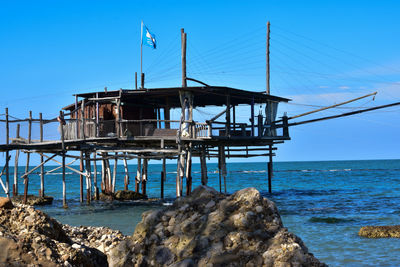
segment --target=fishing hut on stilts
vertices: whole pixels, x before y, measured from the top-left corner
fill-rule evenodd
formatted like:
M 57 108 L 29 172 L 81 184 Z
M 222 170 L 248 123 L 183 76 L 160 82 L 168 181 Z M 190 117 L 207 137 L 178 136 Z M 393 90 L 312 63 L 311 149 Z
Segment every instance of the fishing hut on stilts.
M 105 90 L 88 93 L 76 94 L 74 103 L 62 108 L 57 118 L 45 120 L 39 113 L 39 118 L 33 118 L 31 111 L 28 119 L 12 119 L 7 108 L 5 112 L 5 119 L 0 122 L 5 123 L 6 133 L 5 144 L 0 144 L 0 151 L 5 152 L 5 165 L 0 174 L 0 185 L 9 198 L 11 193 L 15 196 L 19 194 L 18 179 L 24 179 L 24 201 L 26 202 L 29 185 L 29 176 L 36 170 L 40 170 L 40 185 L 39 196 L 45 196 L 45 174 L 62 169 L 62 181 L 63 203 L 67 207 L 66 169 L 80 175 L 80 201 L 84 202 L 84 186 L 86 190 L 86 201 L 97 200 L 101 191 L 112 196 L 116 188 L 117 165 L 122 161 L 124 168 L 124 189 L 128 190 L 131 176 L 134 176 L 134 190 L 146 195 L 146 185 L 148 180 L 153 178 L 148 176 L 148 161 L 153 160 L 162 160 L 162 168 L 160 179 L 160 197 L 164 198 L 164 184 L 166 180 L 166 159 L 176 160 L 176 196 L 189 195 L 192 189 L 192 157 L 199 157 L 201 167 L 201 184 L 208 185 L 207 159 L 218 158 L 219 189 L 222 193 L 227 191 L 227 182 L 226 158 L 240 157 L 245 158 L 263 156 L 268 158 L 267 171 L 268 191 L 272 191 L 273 161 L 277 145 L 289 139 L 289 127 L 306 123 L 346 116 L 400 104 L 396 103 L 307 121 L 290 123 L 289 120 L 357 100 L 366 96 L 295 116 L 276 118 L 278 104 L 290 100 L 270 94 L 269 79 L 269 23 L 267 24 L 266 77 L 267 91 L 257 92 L 228 87 L 210 85 L 186 76 L 186 33 L 181 30 L 182 50 L 182 86 L 169 88 L 145 88 L 144 73 L 141 73 L 141 86 L 137 88 L 137 78 L 135 89 Z M 209 120 L 201 121 L 194 121 L 194 108 L 222 107 L 222 111 Z M 50 124 L 58 126 L 59 140 L 45 140 L 43 127 Z M 18 173 L 18 161 L 21 152 L 26 153 L 26 168 L 22 175 Z M 246 108 L 248 116 L 246 121 L 237 120 L 236 110 L 239 105 Z M 30 158 L 34 153 L 40 156 L 40 164 L 29 170 Z M 11 158 L 14 153 L 14 179 L 11 187 L 10 182 L 9 162 Z M 21 137 L 19 123 L 28 123 L 28 133 L 26 138 Z M 40 140 L 32 140 L 33 123 L 39 126 Z M 52 170 L 44 172 L 44 165 L 49 162 L 57 163 L 59 166 Z M 255 115 L 255 105 L 261 105 L 266 108 L 264 114 Z M 128 160 L 137 160 L 137 170 L 128 170 Z M 10 124 L 17 124 L 15 138 L 10 138 Z M 171 120 L 171 110 L 179 110 L 180 118 Z M 79 160 L 79 170 L 71 165 Z M 188 81 L 195 82 L 199 86 L 188 86 Z
M 141 76 L 141 86 L 135 89 L 105 90 L 90 93 L 76 94 L 74 103 L 63 108 L 56 119 L 44 120 L 41 113 L 36 120 L 29 112 L 29 118 L 24 120 L 10 119 L 7 108 L 5 113 L 6 135 L 6 143 L 0 145 L 0 150 L 6 153 L 6 163 L 0 177 L 2 187 L 6 195 L 10 197 L 9 162 L 13 151 L 15 155 L 15 163 L 14 180 L 11 188 L 14 196 L 19 194 L 18 179 L 24 179 L 24 196 L 26 201 L 29 184 L 29 174 L 40 169 L 40 187 L 39 196 L 44 196 L 45 191 L 44 180 L 45 174 L 44 165 L 49 162 L 57 163 L 62 172 L 63 203 L 66 207 L 67 187 L 65 177 L 66 169 L 80 175 L 80 202 L 84 201 L 84 185 L 86 189 L 86 200 L 98 199 L 100 191 L 109 194 L 115 193 L 118 162 L 123 161 L 125 173 L 124 186 L 125 191 L 131 183 L 127 160 L 137 160 L 134 182 L 134 190 L 146 195 L 146 182 L 152 177 L 148 176 L 148 161 L 156 159 L 162 161 L 162 169 L 160 177 L 161 198 L 164 198 L 164 183 L 166 179 L 166 159 L 176 160 L 177 171 L 176 178 L 176 196 L 189 195 L 192 189 L 192 157 L 199 157 L 201 165 L 201 183 L 207 186 L 207 159 L 218 158 L 219 190 L 226 193 L 226 158 L 264 156 L 269 157 L 268 170 L 268 185 L 271 192 L 272 166 L 272 158 L 276 149 L 275 145 L 290 139 L 286 116 L 278 125 L 274 122 L 279 102 L 287 102 L 289 99 L 271 95 L 267 92 L 256 92 L 221 86 L 212 86 L 186 76 L 186 33 L 182 30 L 182 86 L 170 88 L 144 88 L 144 72 Z M 193 121 L 193 110 L 199 107 L 223 107 L 223 111 L 207 121 Z M 58 124 L 60 140 L 43 140 L 43 126 L 47 124 Z M 10 138 L 9 124 L 28 121 L 28 138 L 21 138 L 18 127 L 14 138 Z M 248 106 L 249 119 L 246 123 L 236 121 L 236 107 L 240 105 Z M 20 152 L 26 153 L 27 159 L 24 175 L 18 174 L 18 160 Z M 40 140 L 31 140 L 32 123 L 38 123 L 40 130 Z M 30 158 L 31 154 L 39 154 L 41 164 L 29 170 Z M 255 115 L 255 107 L 258 103 L 265 105 L 265 115 Z M 171 120 L 170 112 L 174 109 L 180 111 L 180 119 Z M 188 81 L 196 82 L 200 86 L 187 86 Z M 80 161 L 79 170 L 70 165 Z M 277 128 L 283 129 L 277 134 Z M 72 160 L 66 164 L 66 159 Z

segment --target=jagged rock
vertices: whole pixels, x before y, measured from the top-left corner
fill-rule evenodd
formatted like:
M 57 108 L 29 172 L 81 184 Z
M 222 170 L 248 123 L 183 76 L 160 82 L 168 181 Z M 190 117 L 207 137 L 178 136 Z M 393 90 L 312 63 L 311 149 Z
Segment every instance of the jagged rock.
M 122 200 L 120 201 L 127 200 L 134 200 L 143 199 L 147 199 L 147 196 L 137 192 L 129 190 L 118 190 L 115 194 L 115 196 L 114 196 L 116 200 Z
M 361 227 L 358 234 L 360 236 L 370 238 L 390 238 L 388 237 L 396 238 L 400 238 L 400 225 L 395 225 L 393 226 L 369 226 Z
M 300 238 L 289 232 L 283 226 L 277 209 L 274 203 L 262 197 L 256 189 L 252 188 L 243 189 L 230 196 L 225 196 L 208 187 L 200 186 L 194 190 L 189 197 L 177 199 L 172 206 L 165 209 L 146 212 L 142 216 L 142 221 L 138 224 L 132 237 L 121 243 L 111 250 L 108 258 L 110 266 L 251 266 L 326 266 L 310 253 Z
M 13 208 L 13 204 L 12 204 L 11 200 L 5 197 L 0 197 L 0 208 L 8 209 L 12 209 Z
M 35 206 L 36 205 L 51 205 L 53 201 L 53 197 L 49 196 L 40 197 L 38 196 L 31 195 L 27 195 L 27 205 Z M 16 203 L 20 203 L 23 204 L 24 198 L 24 196 L 23 195 L 20 195 L 12 197 L 12 201 Z
M 108 266 L 107 255 L 111 249 L 127 238 L 121 232 L 112 230 L 105 227 L 74 227 L 61 224 L 44 213 L 29 206 L 20 204 L 16 204 L 14 208 L 10 209 L 0 209 L 0 266 Z M 103 252 L 96 248 L 101 246 L 103 247 Z

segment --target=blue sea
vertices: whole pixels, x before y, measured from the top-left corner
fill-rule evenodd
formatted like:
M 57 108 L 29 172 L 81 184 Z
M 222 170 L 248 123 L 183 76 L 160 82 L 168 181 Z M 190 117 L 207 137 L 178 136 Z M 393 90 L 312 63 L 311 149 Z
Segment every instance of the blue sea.
M 262 195 L 274 201 L 279 209 L 285 227 L 299 236 L 310 250 L 317 258 L 331 266 L 400 266 L 400 239 L 368 239 L 357 236 L 360 227 L 368 225 L 391 225 L 400 224 L 400 160 L 369 160 L 361 161 L 274 162 L 273 193 L 269 194 L 265 162 L 245 163 L 228 163 L 227 189 L 228 193 L 247 187 L 254 187 L 261 191 Z M 67 172 L 67 195 L 69 208 L 65 211 L 62 207 L 62 184 L 60 172 L 46 175 L 46 194 L 55 197 L 54 205 L 40 208 L 63 223 L 74 225 L 106 226 L 119 230 L 128 235 L 132 234 L 144 211 L 169 205 L 175 197 L 176 164 L 167 164 L 166 199 L 162 202 L 116 202 L 112 203 L 94 202 L 90 205 L 79 203 L 79 175 Z M 147 191 L 149 198 L 156 198 L 160 196 L 160 164 L 150 164 Z M 217 164 L 208 163 L 209 185 L 219 190 Z M 29 194 L 37 194 L 39 187 L 39 175 L 33 174 L 30 178 Z M 200 164 L 194 164 L 192 168 L 193 172 L 193 188 L 200 184 Z M 123 167 L 119 165 L 116 190 L 123 189 Z M 133 183 L 136 167 L 133 163 L 129 168 Z M 24 168 L 20 168 L 18 172 L 23 173 Z M 22 182 L 19 186 L 21 192 L 23 188 Z M 131 183 L 130 190 L 135 186 Z M 47 171 L 52 166 L 46 166 Z

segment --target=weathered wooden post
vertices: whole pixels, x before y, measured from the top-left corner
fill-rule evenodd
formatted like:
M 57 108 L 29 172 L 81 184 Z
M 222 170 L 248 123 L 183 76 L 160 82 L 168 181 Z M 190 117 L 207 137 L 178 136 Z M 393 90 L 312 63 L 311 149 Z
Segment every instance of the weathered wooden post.
M 272 149 L 272 145 L 269 145 L 269 154 L 268 171 L 268 190 L 270 194 L 272 191 L 272 185 L 273 169 L 273 164 L 272 162 L 273 158 Z
M 119 98 L 117 100 L 117 121 L 118 119 L 117 126 L 118 124 L 117 136 L 120 137 L 123 135 L 123 131 L 121 121 L 121 101 L 122 93 L 122 89 L 120 89 L 119 92 Z
M 19 158 L 20 150 L 16 150 L 15 154 L 14 171 L 14 177 L 13 192 L 13 196 L 17 196 L 18 194 L 18 162 Z M 16 138 L 20 138 L 20 124 L 17 124 L 16 134 Z
M 6 154 L 6 165 L 5 163 L 6 169 L 6 194 L 9 199 L 10 197 L 10 192 L 9 187 L 10 189 L 9 182 L 9 152 L 7 149 Z M 8 108 L 5 109 L 6 123 L 6 143 L 8 146 L 9 142 L 9 119 Z
M 115 191 L 115 186 L 117 173 L 118 161 L 118 153 L 116 152 L 115 154 L 113 170 L 113 178 L 111 187 L 111 191 L 114 195 Z
M 40 161 L 42 165 L 41 164 L 40 171 L 40 186 L 39 195 L 40 197 L 44 197 L 45 194 L 44 189 L 44 165 L 43 163 L 44 159 L 42 155 L 40 157 Z M 43 142 L 43 122 L 42 113 L 39 113 L 40 127 L 40 142 Z
M 135 180 L 135 192 L 139 193 L 139 188 L 140 188 L 139 186 L 142 178 L 141 165 L 141 160 L 140 156 L 138 156 L 137 161 L 137 172 Z
M 162 164 L 161 181 L 161 199 L 165 198 L 164 197 L 164 183 L 166 180 L 166 160 L 165 155 L 162 160 Z
M 218 167 L 219 183 L 219 190 L 221 194 L 222 192 L 222 181 L 221 177 L 222 171 L 222 147 L 220 146 L 218 146 Z
M 230 112 L 231 100 L 230 91 L 227 91 L 226 98 L 226 113 L 225 111 L 226 117 L 225 134 L 225 136 L 230 137 L 230 132 L 231 116 Z
M 65 152 L 64 133 L 64 115 L 62 111 L 60 111 L 60 123 L 61 137 L 62 161 L 62 174 L 63 192 L 63 207 L 65 208 L 69 207 L 67 206 L 66 197 L 66 186 L 65 175 L 66 175 L 65 171 L 66 167 L 65 160 Z
M 78 97 L 76 94 L 75 99 L 75 135 L 76 135 L 75 139 L 79 139 L 79 125 L 78 114 L 79 116 L 78 109 Z
M 187 181 L 186 188 L 186 195 L 189 196 L 192 190 L 192 178 L 191 174 L 192 160 L 191 144 L 189 144 L 189 146 L 187 149 L 186 167 L 186 183 Z
M 94 151 L 93 156 L 94 166 L 93 164 L 94 172 L 94 191 L 95 189 L 94 196 L 95 200 L 99 200 L 99 190 L 97 182 L 97 155 L 96 151 Z
M 135 90 L 137 90 L 138 89 L 137 84 L 137 72 L 135 72 Z
M 91 185 L 92 187 L 91 180 L 91 167 L 90 158 L 90 154 L 87 150 L 85 153 L 85 157 L 86 175 L 86 181 L 87 199 L 87 203 L 90 204 L 91 200 Z
M 80 174 L 80 201 L 82 204 L 83 200 L 83 176 L 84 175 Z M 82 174 L 84 170 L 83 155 L 83 151 L 80 151 L 80 171 Z
M 145 195 L 146 195 L 146 187 L 148 176 L 148 159 L 143 159 L 143 163 L 142 178 L 142 194 Z
M 81 105 L 81 113 L 82 129 L 81 133 L 82 135 L 82 139 L 86 140 L 85 125 L 85 101 L 83 98 Z
M 98 97 L 99 99 L 99 95 L 100 94 L 96 93 L 96 100 L 97 98 L 96 103 L 96 137 L 99 137 L 100 136 L 100 132 L 99 117 L 99 102 Z M 96 153 L 95 154 L 96 156 Z
M 129 180 L 129 174 L 128 165 L 126 157 L 126 153 L 125 152 L 125 156 L 123 160 L 125 173 L 124 182 L 124 190 L 126 191 L 128 190 Z
M 26 204 L 27 202 L 28 187 L 29 181 L 29 177 L 30 176 L 26 175 L 24 181 L 24 199 L 23 203 Z M 31 142 L 32 122 L 32 111 L 29 111 L 28 137 L 28 144 L 32 143 Z M 25 173 L 27 173 L 29 169 L 30 153 L 31 152 L 27 151 L 27 155 L 26 164 Z
M 208 181 L 207 173 L 206 158 L 205 148 L 204 145 L 201 148 L 200 162 L 201 164 L 201 181 L 202 185 L 207 185 Z

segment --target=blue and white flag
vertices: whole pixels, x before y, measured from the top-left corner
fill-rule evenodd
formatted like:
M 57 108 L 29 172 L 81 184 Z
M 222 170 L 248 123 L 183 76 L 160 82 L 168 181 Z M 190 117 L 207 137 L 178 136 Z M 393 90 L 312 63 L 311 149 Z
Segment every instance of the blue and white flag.
M 142 44 L 144 44 L 153 48 L 154 49 L 156 49 L 156 42 L 155 35 L 150 32 L 146 26 L 145 26 L 142 21 L 142 29 L 141 34 L 142 32 L 141 40 L 142 38 Z M 144 37 L 143 35 L 144 32 Z

